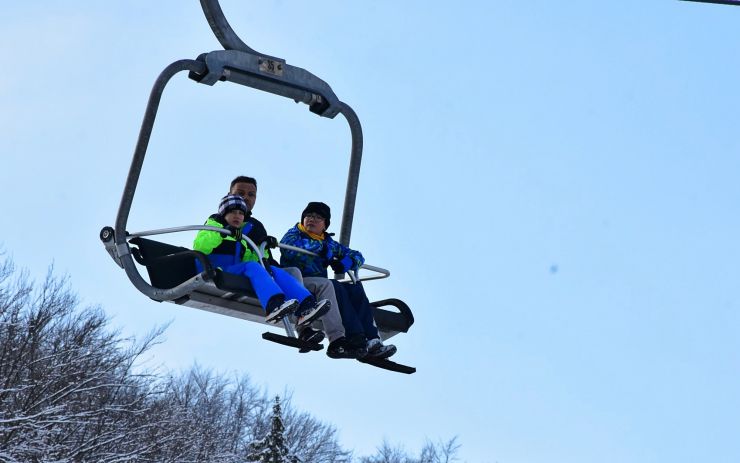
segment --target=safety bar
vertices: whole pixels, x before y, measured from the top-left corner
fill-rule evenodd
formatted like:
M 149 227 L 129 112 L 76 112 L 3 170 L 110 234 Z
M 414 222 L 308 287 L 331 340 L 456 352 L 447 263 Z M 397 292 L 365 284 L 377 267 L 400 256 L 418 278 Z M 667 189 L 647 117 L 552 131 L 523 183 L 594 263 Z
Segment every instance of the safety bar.
M 366 264 L 363 264 L 360 268 L 381 274 L 377 276 L 371 276 L 359 277 L 357 271 L 354 272 L 354 277 L 350 276 L 351 281 L 367 281 L 386 278 L 390 276 L 390 272 L 386 269 Z M 313 252 L 297 247 L 281 243 L 280 242 L 279 248 L 314 256 L 318 257 L 319 255 Z
M 203 225 L 190 225 L 188 226 L 183 226 L 158 229 L 129 233 L 126 238 L 133 238 L 188 231 L 210 230 L 231 236 L 233 233 L 227 229 L 223 228 Z M 379 276 L 368 276 L 360 278 L 360 281 L 368 281 L 378 279 L 386 278 L 390 276 L 389 270 L 367 264 L 363 264 L 360 268 L 380 274 Z M 281 243 L 278 243 L 279 248 L 318 257 L 319 255 L 313 252 L 297 247 Z M 260 256 L 264 256 L 264 252 L 266 243 L 262 243 L 258 247 L 247 235 L 241 235 L 248 243 Z
M 136 232 L 128 234 L 128 239 L 133 238 L 180 232 L 187 231 L 206 230 L 215 231 L 227 235 L 233 235 L 228 229 L 203 225 L 189 225 Z M 386 278 L 390 276 L 389 270 L 367 264 L 363 264 L 360 268 L 380 274 L 376 276 L 366 276 L 359 278 L 356 273 L 355 276 L 360 281 L 367 281 Z M 279 243 L 279 248 L 314 256 L 319 256 L 319 255 L 301 248 L 285 244 Z M 250 239 L 244 235 L 241 237 L 246 240 L 250 245 L 260 256 L 264 255 L 265 242 L 258 246 Z
M 214 231 L 225 235 L 232 236 L 235 234 L 228 229 L 204 225 L 191 225 L 189 226 L 183 226 L 137 232 L 128 234 L 129 239 L 133 238 L 180 232 L 185 231 L 198 231 L 203 230 Z M 246 235 L 242 235 L 242 237 L 259 256 L 264 256 L 266 243 L 262 243 L 259 246 L 255 243 Z M 261 258 L 260 263 L 265 267 L 264 263 Z

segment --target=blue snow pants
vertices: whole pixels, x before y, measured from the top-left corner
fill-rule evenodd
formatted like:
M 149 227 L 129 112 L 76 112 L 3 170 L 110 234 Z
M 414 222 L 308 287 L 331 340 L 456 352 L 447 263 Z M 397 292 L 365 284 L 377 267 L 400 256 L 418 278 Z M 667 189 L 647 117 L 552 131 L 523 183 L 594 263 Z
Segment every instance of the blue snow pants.
M 368 340 L 376 338 L 379 338 L 378 330 L 375 324 L 371 306 L 361 283 L 357 282 L 356 284 L 346 283 L 341 283 L 335 280 L 330 280 L 334 286 L 338 305 L 347 337 L 354 335 L 364 335 Z
M 267 310 L 268 304 L 273 297 L 282 295 L 284 299 L 297 299 L 300 304 L 311 295 L 308 290 L 289 274 L 278 267 L 271 266 L 273 277 L 258 262 L 242 262 L 223 268 L 226 272 L 239 275 L 243 275 L 249 279 L 263 308 Z

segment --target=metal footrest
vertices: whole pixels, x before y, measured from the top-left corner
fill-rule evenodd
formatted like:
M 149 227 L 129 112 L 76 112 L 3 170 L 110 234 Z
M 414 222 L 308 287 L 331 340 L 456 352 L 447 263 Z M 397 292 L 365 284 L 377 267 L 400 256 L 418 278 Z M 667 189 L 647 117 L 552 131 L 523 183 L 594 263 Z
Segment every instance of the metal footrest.
M 266 332 L 262 334 L 262 338 L 269 341 L 299 349 L 299 352 L 304 353 L 312 351 L 321 351 L 324 347 L 321 343 L 312 343 L 303 341 L 295 337 L 291 337 L 277 334 L 270 332 Z
M 391 371 L 407 374 L 412 374 L 416 372 L 416 368 L 410 366 L 399 364 L 395 362 L 385 359 L 374 359 L 370 358 L 368 359 L 358 359 L 359 362 L 371 365 L 373 366 Z

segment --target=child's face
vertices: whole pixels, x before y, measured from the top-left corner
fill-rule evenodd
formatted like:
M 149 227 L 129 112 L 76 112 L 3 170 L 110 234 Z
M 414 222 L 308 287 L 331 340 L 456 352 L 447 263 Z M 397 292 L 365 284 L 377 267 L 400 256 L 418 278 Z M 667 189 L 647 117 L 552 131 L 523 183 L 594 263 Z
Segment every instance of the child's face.
M 239 210 L 233 210 L 229 212 L 224 216 L 227 223 L 232 226 L 236 227 L 240 227 L 244 223 L 245 215 L 243 211 Z
M 314 213 L 310 213 L 305 216 L 302 224 L 305 229 L 310 232 L 315 234 L 320 235 L 326 230 L 325 219 L 319 215 Z

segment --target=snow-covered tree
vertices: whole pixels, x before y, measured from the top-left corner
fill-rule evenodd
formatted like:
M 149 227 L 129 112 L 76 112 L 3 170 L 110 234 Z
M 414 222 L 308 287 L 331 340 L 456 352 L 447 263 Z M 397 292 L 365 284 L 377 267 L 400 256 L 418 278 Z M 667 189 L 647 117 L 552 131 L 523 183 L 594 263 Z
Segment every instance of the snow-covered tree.
M 321 422 L 307 412 L 300 412 L 290 405 L 289 397 L 281 401 L 283 413 L 283 422 L 285 426 L 285 435 L 288 447 L 294 455 L 298 456 L 303 463 L 349 463 L 351 459 L 351 453 L 345 450 L 339 445 L 336 429 L 332 426 Z
M 271 412 L 272 402 L 262 390 L 253 386 L 246 375 L 228 379 L 196 367 L 181 374 L 146 374 L 133 366 L 143 353 L 157 341 L 161 330 L 155 330 L 140 343 L 124 339 L 107 327 L 109 321 L 98 307 L 80 308 L 65 278 L 55 278 L 51 271 L 40 286 L 31 282 L 26 272 L 16 272 L 14 265 L 0 253 L 0 462 L 51 461 L 135 461 L 244 462 L 252 450 L 248 444 L 278 425 L 289 430 L 279 444 L 294 449 L 304 463 L 330 463 L 346 461 L 349 454 L 338 445 L 335 428 L 321 423 L 306 413 L 299 413 L 286 403 Z M 287 452 L 288 461 L 298 461 Z
M 172 423 L 171 428 L 158 430 L 173 436 L 182 436 L 182 439 L 174 440 L 164 446 L 160 446 L 152 461 L 244 462 L 249 449 L 248 444 L 254 437 L 254 430 L 263 428 L 269 419 L 270 400 L 264 392 L 252 385 L 247 375 L 231 380 L 195 366 L 182 374 L 169 376 L 161 380 L 162 384 L 159 400 L 162 405 L 160 413 L 168 414 Z
M 461 445 L 457 442 L 457 437 L 454 437 L 448 441 L 440 441 L 436 443 L 427 440 L 424 445 L 418 458 L 407 453 L 402 446 L 393 446 L 386 440 L 376 449 L 377 453 L 373 456 L 360 458 L 360 463 L 451 463 L 459 460 L 457 456 Z
M 50 271 L 42 285 L 37 289 L 24 271 L 14 279 L 15 270 L 12 262 L 5 260 L 0 263 L 0 461 L 118 461 L 147 453 L 147 448 L 141 442 L 149 427 L 163 424 L 141 419 L 148 413 L 154 391 L 147 387 L 148 377 L 132 373 L 132 366 L 138 357 L 152 345 L 159 333 L 154 333 L 139 344 L 124 343 L 118 336 L 105 328 L 107 321 L 100 308 L 77 309 L 77 297 L 70 291 L 66 279 L 55 278 Z
M 419 463 L 451 463 L 459 460 L 457 455 L 461 446 L 457 441 L 457 437 L 454 437 L 447 441 L 439 440 L 436 444 L 428 440 L 426 442 L 418 459 Z
M 14 265 L 0 253 L 0 462 L 204 462 L 243 463 L 248 460 L 269 463 L 351 463 L 353 456 L 339 445 L 335 428 L 291 406 L 289 397 L 271 400 L 263 390 L 252 385 L 248 376 L 225 378 L 196 366 L 182 373 L 158 374 L 142 372 L 136 361 L 158 340 L 162 329 L 155 330 L 139 342 L 124 339 L 108 328 L 108 320 L 99 307 L 81 308 L 66 279 L 54 277 L 51 270 L 40 286 L 31 282 L 26 272 L 16 272 Z M 425 445 L 418 460 L 385 443 L 375 456 L 361 459 L 361 463 L 448 463 L 454 461 L 458 446 L 454 439 L 447 443 Z
M 249 444 L 250 451 L 247 457 L 248 461 L 264 463 L 299 463 L 300 459 L 297 456 L 290 454 L 289 449 L 284 436 L 285 430 L 280 403 L 280 397 L 276 396 L 274 400 L 270 431 L 266 436 Z

